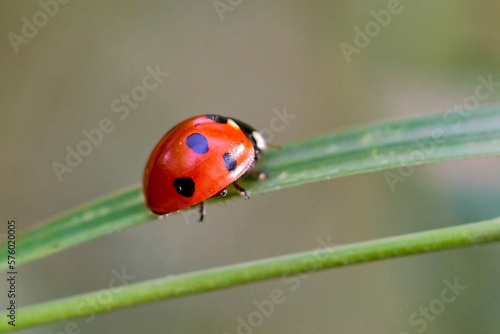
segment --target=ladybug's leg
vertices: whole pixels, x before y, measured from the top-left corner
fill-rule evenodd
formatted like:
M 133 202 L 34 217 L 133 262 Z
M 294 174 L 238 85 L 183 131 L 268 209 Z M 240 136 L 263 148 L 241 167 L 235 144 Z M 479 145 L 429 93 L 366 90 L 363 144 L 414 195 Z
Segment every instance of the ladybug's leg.
M 218 193 L 212 196 L 211 198 L 213 198 L 221 196 L 223 197 L 226 196 L 227 192 L 227 189 L 223 188 L 225 189 L 222 190 Z
M 200 204 L 199 210 L 200 218 L 199 217 L 199 222 L 203 222 L 203 219 L 206 212 L 205 208 L 205 204 L 203 200 Z
M 199 211 L 200 217 L 199 222 L 203 222 L 203 219 L 206 212 L 205 205 L 204 201 L 202 202 L 200 202 Z M 223 189 L 218 193 L 212 196 L 211 198 L 217 197 L 220 196 L 225 196 L 227 193 L 227 189 Z
M 247 191 L 236 183 L 235 181 L 233 184 L 236 189 L 240 194 L 241 195 L 245 197 L 245 199 L 249 199 L 250 197 Z

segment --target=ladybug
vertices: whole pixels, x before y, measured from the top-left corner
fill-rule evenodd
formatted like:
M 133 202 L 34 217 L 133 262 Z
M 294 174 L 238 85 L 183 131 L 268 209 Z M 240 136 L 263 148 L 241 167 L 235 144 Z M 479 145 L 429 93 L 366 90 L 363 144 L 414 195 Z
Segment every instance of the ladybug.
M 152 152 L 145 167 L 143 179 L 143 188 L 148 209 L 159 215 L 179 211 L 200 203 L 200 222 L 205 215 L 204 201 L 210 198 L 227 194 L 226 188 L 232 183 L 240 194 L 248 198 L 248 193 L 236 183 L 256 162 L 267 147 L 262 135 L 244 122 L 218 115 L 200 115 L 188 119 L 178 124 L 163 136 Z

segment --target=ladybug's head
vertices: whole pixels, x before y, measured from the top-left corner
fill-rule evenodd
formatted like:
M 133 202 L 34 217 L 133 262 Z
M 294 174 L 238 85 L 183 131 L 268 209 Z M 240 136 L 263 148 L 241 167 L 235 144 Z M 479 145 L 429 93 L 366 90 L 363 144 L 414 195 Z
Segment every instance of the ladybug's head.
M 251 140 L 254 146 L 254 149 L 256 153 L 256 159 L 260 158 L 260 153 L 266 151 L 267 149 L 267 145 L 265 140 L 261 133 L 255 130 L 251 133 Z

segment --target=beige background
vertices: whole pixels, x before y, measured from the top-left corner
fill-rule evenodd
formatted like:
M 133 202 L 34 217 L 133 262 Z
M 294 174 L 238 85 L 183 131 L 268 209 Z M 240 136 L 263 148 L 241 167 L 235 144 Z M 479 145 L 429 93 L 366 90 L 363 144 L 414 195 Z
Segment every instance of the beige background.
M 474 93 L 480 75 L 499 78 L 500 40 L 497 1 L 401 1 L 402 10 L 348 63 L 340 48 L 341 43 L 354 44 L 355 30 L 374 20 L 370 12 L 386 9 L 390 1 L 312 1 L 224 1 L 231 9 L 220 18 L 211 0 L 194 2 L 74 1 L 64 4 L 16 53 L 7 34 L 22 35 L 23 17 L 32 23 L 34 15 L 43 21 L 42 7 L 35 1 L 1 1 L 0 6 L 0 157 L 0 210 L 3 222 L 15 217 L 20 229 L 94 198 L 140 182 L 145 161 L 157 140 L 173 125 L 193 114 L 218 113 L 243 120 L 259 129 L 270 127 L 274 108 L 297 116 L 280 131 L 275 131 L 272 143 L 278 144 L 367 123 L 445 111 Z M 499 159 L 493 158 L 421 166 L 392 192 L 382 173 L 343 178 L 254 196 L 250 201 L 234 200 L 225 205 L 209 205 L 205 224 L 195 223 L 195 215 L 176 215 L 101 238 L 23 267 L 19 275 L 19 304 L 26 305 L 107 287 L 115 272 L 123 269 L 137 281 L 317 248 L 323 239 L 337 245 L 470 222 L 499 216 Z M 269 299 L 274 288 L 282 291 L 285 299 L 253 332 L 261 333 L 416 333 L 424 324 L 412 325 L 408 318 L 421 307 L 436 306 L 446 280 L 459 282 L 467 287 L 441 314 L 426 322 L 425 333 L 498 333 L 500 289 L 499 245 L 488 245 L 319 272 L 294 282 L 277 280 L 187 298 L 151 304 L 75 321 L 82 333 L 237 333 L 238 317 L 246 319 L 256 310 L 253 302 Z M 115 128 L 76 168 L 59 182 L 51 166 L 54 161 L 64 162 L 67 144 L 74 149 L 84 137 L 81 131 L 95 129 L 103 118 L 110 118 Z M 170 75 L 122 120 L 110 107 L 113 101 L 142 83 L 147 68 L 157 66 Z M 31 333 L 64 333 L 64 322 L 27 331 Z M 485 103 L 499 102 L 500 93 L 496 91 Z M 0 296 L 5 297 L 6 284 L 0 280 Z

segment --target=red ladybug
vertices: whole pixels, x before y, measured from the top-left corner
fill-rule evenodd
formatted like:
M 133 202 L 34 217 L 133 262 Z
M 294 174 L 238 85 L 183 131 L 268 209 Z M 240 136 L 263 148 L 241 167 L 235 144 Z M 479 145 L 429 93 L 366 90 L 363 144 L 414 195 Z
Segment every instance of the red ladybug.
M 147 206 L 155 213 L 161 215 L 185 209 L 200 203 L 200 222 L 204 216 L 204 200 L 213 197 L 226 194 L 226 187 L 232 183 L 243 196 L 248 197 L 247 192 L 234 182 L 240 178 L 254 165 L 262 151 L 266 150 L 266 143 L 261 134 L 248 125 L 240 121 L 217 115 L 200 115 L 188 119 L 178 124 L 165 135 L 156 146 L 150 156 L 145 168 L 143 182 L 144 192 Z

